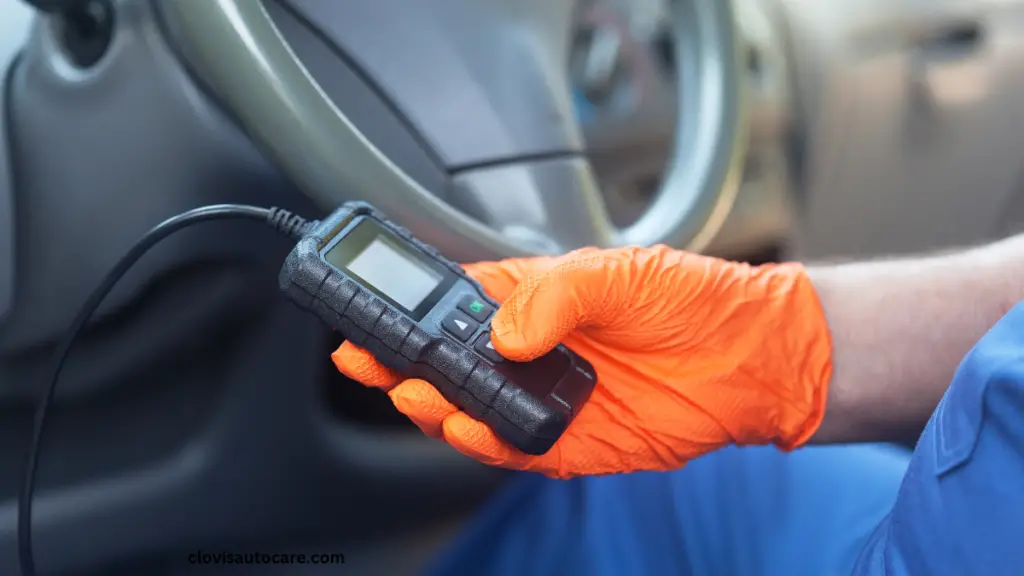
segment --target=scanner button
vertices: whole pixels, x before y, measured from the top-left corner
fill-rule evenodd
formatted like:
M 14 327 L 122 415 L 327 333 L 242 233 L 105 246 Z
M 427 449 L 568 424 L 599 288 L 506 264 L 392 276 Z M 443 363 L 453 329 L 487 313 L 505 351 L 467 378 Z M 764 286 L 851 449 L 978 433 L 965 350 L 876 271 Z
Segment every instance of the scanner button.
M 505 360 L 504 359 L 493 346 L 489 333 L 485 332 L 481 336 L 477 341 L 475 345 L 475 350 L 492 363 L 499 363 Z
M 478 323 L 468 316 L 458 311 L 452 311 L 442 320 L 442 327 L 447 331 L 463 342 L 468 342 L 478 328 Z
M 493 312 L 493 307 L 488 304 L 483 300 L 474 296 L 469 295 L 462 298 L 458 303 L 458 307 L 472 318 L 478 322 L 485 322 Z

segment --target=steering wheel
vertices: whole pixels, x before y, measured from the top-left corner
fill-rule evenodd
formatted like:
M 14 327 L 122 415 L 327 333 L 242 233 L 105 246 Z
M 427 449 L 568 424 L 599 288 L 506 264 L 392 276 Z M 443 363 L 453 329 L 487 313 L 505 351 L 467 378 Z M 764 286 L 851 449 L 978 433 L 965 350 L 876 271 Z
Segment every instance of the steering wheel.
M 663 243 L 700 252 L 725 220 L 736 194 L 747 137 L 746 109 L 732 2 L 723 0 L 673 0 L 671 10 L 679 101 L 674 152 L 662 188 L 644 214 L 630 226 L 614 226 L 587 157 L 581 129 L 573 111 L 567 59 L 573 37 L 576 2 L 544 0 L 447 0 L 429 3 L 377 0 L 336 3 L 296 0 L 292 4 L 335 25 L 350 59 L 379 78 L 448 168 L 454 187 L 488 198 L 494 209 L 480 218 L 458 210 L 421 185 L 385 156 L 329 97 L 297 57 L 260 0 L 176 0 L 165 5 L 165 16 L 176 31 L 186 58 L 252 137 L 309 196 L 327 210 L 347 200 L 366 200 L 458 262 L 561 252 L 583 246 L 609 247 Z

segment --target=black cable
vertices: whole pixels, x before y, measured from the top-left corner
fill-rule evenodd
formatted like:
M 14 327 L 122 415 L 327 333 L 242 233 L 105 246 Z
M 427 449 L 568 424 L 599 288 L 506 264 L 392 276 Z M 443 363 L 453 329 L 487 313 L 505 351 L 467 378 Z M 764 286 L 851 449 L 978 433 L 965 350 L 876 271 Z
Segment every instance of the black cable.
M 218 220 L 258 220 L 270 226 L 279 232 L 295 239 L 301 238 L 315 224 L 285 210 L 244 205 L 212 205 L 191 210 L 162 222 L 142 237 L 116 264 L 85 302 L 57 347 L 53 367 L 43 396 L 36 407 L 23 482 L 18 501 L 18 551 L 22 576 L 36 576 L 32 542 L 32 505 L 41 439 L 48 410 L 54 396 L 57 382 L 63 366 L 76 339 L 111 289 L 138 260 L 159 242 L 176 232 L 202 222 Z

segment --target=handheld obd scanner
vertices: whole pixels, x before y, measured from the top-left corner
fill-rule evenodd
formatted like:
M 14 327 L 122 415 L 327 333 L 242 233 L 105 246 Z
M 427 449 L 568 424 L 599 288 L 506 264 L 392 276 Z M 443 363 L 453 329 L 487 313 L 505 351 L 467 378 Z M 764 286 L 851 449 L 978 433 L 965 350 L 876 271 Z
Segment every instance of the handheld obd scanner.
M 549 451 L 588 399 L 596 383 L 596 373 L 589 362 L 561 344 L 545 355 L 530 362 L 513 362 L 503 358 L 491 345 L 490 321 L 498 306 L 464 270 L 365 203 L 351 201 L 317 224 L 301 239 L 287 258 L 279 277 L 281 289 L 300 307 L 318 316 L 352 343 L 369 351 L 379 362 L 407 377 L 423 379 L 437 388 L 445 398 L 474 418 L 489 425 L 499 436 L 524 453 L 538 455 Z

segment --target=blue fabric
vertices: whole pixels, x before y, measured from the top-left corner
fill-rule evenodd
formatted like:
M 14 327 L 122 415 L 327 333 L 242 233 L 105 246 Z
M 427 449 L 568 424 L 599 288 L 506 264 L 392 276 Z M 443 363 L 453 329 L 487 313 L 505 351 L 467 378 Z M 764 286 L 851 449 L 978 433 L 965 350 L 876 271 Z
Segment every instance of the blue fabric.
M 974 348 L 962 365 L 914 453 L 883 445 L 813 447 L 785 455 L 770 448 L 731 448 L 706 456 L 678 471 L 556 481 L 529 474 L 520 475 L 486 507 L 427 574 L 486 574 L 492 576 L 576 574 L 611 576 L 651 574 L 764 576 L 905 575 L 1024 574 L 1024 306 L 1018 306 Z
M 558 481 L 525 474 L 488 506 L 429 575 L 486 574 L 490 576 L 553 575 L 621 576 L 625 574 L 826 576 L 850 573 L 857 554 L 874 528 L 891 508 L 909 457 L 909 451 L 886 446 L 869 445 L 805 449 L 788 455 L 769 448 L 728 448 L 695 461 L 682 470 L 669 473 L 648 473 Z
M 937 408 L 917 446 L 892 513 L 879 525 L 854 572 L 859 575 L 905 574 L 950 575 L 979 574 L 987 576 L 1024 574 L 1024 304 L 1016 307 L 979 342 L 961 364 L 951 386 Z

